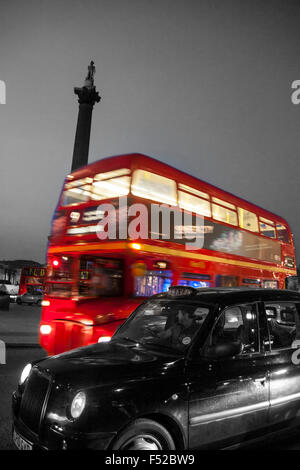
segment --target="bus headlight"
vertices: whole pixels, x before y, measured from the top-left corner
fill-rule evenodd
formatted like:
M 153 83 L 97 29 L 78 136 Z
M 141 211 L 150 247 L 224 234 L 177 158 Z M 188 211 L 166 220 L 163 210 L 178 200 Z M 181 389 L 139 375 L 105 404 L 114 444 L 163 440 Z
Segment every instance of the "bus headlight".
M 99 336 L 98 343 L 109 342 L 111 341 L 111 337 L 109 336 L 101 336 L 100 338 Z
M 19 384 L 21 385 L 25 382 L 29 375 L 32 368 L 32 366 L 29 362 L 24 368 L 21 374 L 20 381 L 19 379 Z
M 70 411 L 72 418 L 76 419 L 77 418 L 81 415 L 85 407 L 86 403 L 86 395 L 85 393 L 81 391 L 76 394 L 72 402 L 71 406 Z
M 40 333 L 43 335 L 49 335 L 51 333 L 52 329 L 53 328 L 49 325 L 45 324 L 40 326 Z

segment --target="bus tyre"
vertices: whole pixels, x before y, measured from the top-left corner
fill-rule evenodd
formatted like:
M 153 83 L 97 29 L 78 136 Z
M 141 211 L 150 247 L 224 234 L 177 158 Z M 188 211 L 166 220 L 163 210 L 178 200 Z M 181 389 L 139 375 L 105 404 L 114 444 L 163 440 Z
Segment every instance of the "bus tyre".
M 18 298 L 16 301 L 17 304 L 21 305 L 22 304 L 22 300 Z
M 175 445 L 172 437 L 168 431 L 160 424 L 152 420 L 146 419 L 137 419 L 123 431 L 119 435 L 114 442 L 112 448 L 114 450 L 151 450 L 155 451 L 166 450 L 175 450 Z

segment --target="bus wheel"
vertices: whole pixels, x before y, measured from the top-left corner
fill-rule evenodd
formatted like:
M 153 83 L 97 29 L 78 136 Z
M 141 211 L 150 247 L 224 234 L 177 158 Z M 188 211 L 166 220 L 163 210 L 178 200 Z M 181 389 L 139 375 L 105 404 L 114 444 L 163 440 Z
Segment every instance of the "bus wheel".
M 153 420 L 143 419 L 137 419 L 118 436 L 112 447 L 113 450 L 151 450 L 155 451 L 166 450 L 175 450 L 175 445 L 171 435 L 163 426 Z
M 17 304 L 21 305 L 22 304 L 22 300 L 18 298 L 16 301 Z

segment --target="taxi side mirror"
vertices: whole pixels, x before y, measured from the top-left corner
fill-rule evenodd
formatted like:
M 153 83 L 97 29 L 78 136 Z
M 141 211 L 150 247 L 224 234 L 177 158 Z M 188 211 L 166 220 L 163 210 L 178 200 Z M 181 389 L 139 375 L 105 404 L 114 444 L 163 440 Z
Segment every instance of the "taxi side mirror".
M 242 343 L 239 341 L 231 342 L 227 342 L 223 341 L 225 342 L 220 342 L 216 345 L 210 346 L 208 346 L 204 352 L 204 356 L 208 358 L 216 359 L 223 358 L 227 358 L 235 356 L 241 353 L 242 349 Z

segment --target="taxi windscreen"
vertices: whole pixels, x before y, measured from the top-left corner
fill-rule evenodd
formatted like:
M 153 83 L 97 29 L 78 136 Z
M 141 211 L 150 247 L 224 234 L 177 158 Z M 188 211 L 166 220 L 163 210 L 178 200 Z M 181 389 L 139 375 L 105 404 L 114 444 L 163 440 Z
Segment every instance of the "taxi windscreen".
M 196 334 L 201 328 L 212 308 L 213 307 L 197 302 L 184 302 L 176 300 L 163 300 L 155 299 L 147 301 L 139 307 L 136 311 L 114 336 L 112 341 L 131 341 L 140 344 L 159 348 L 163 349 L 167 348 L 176 351 L 182 351 L 188 348 Z

